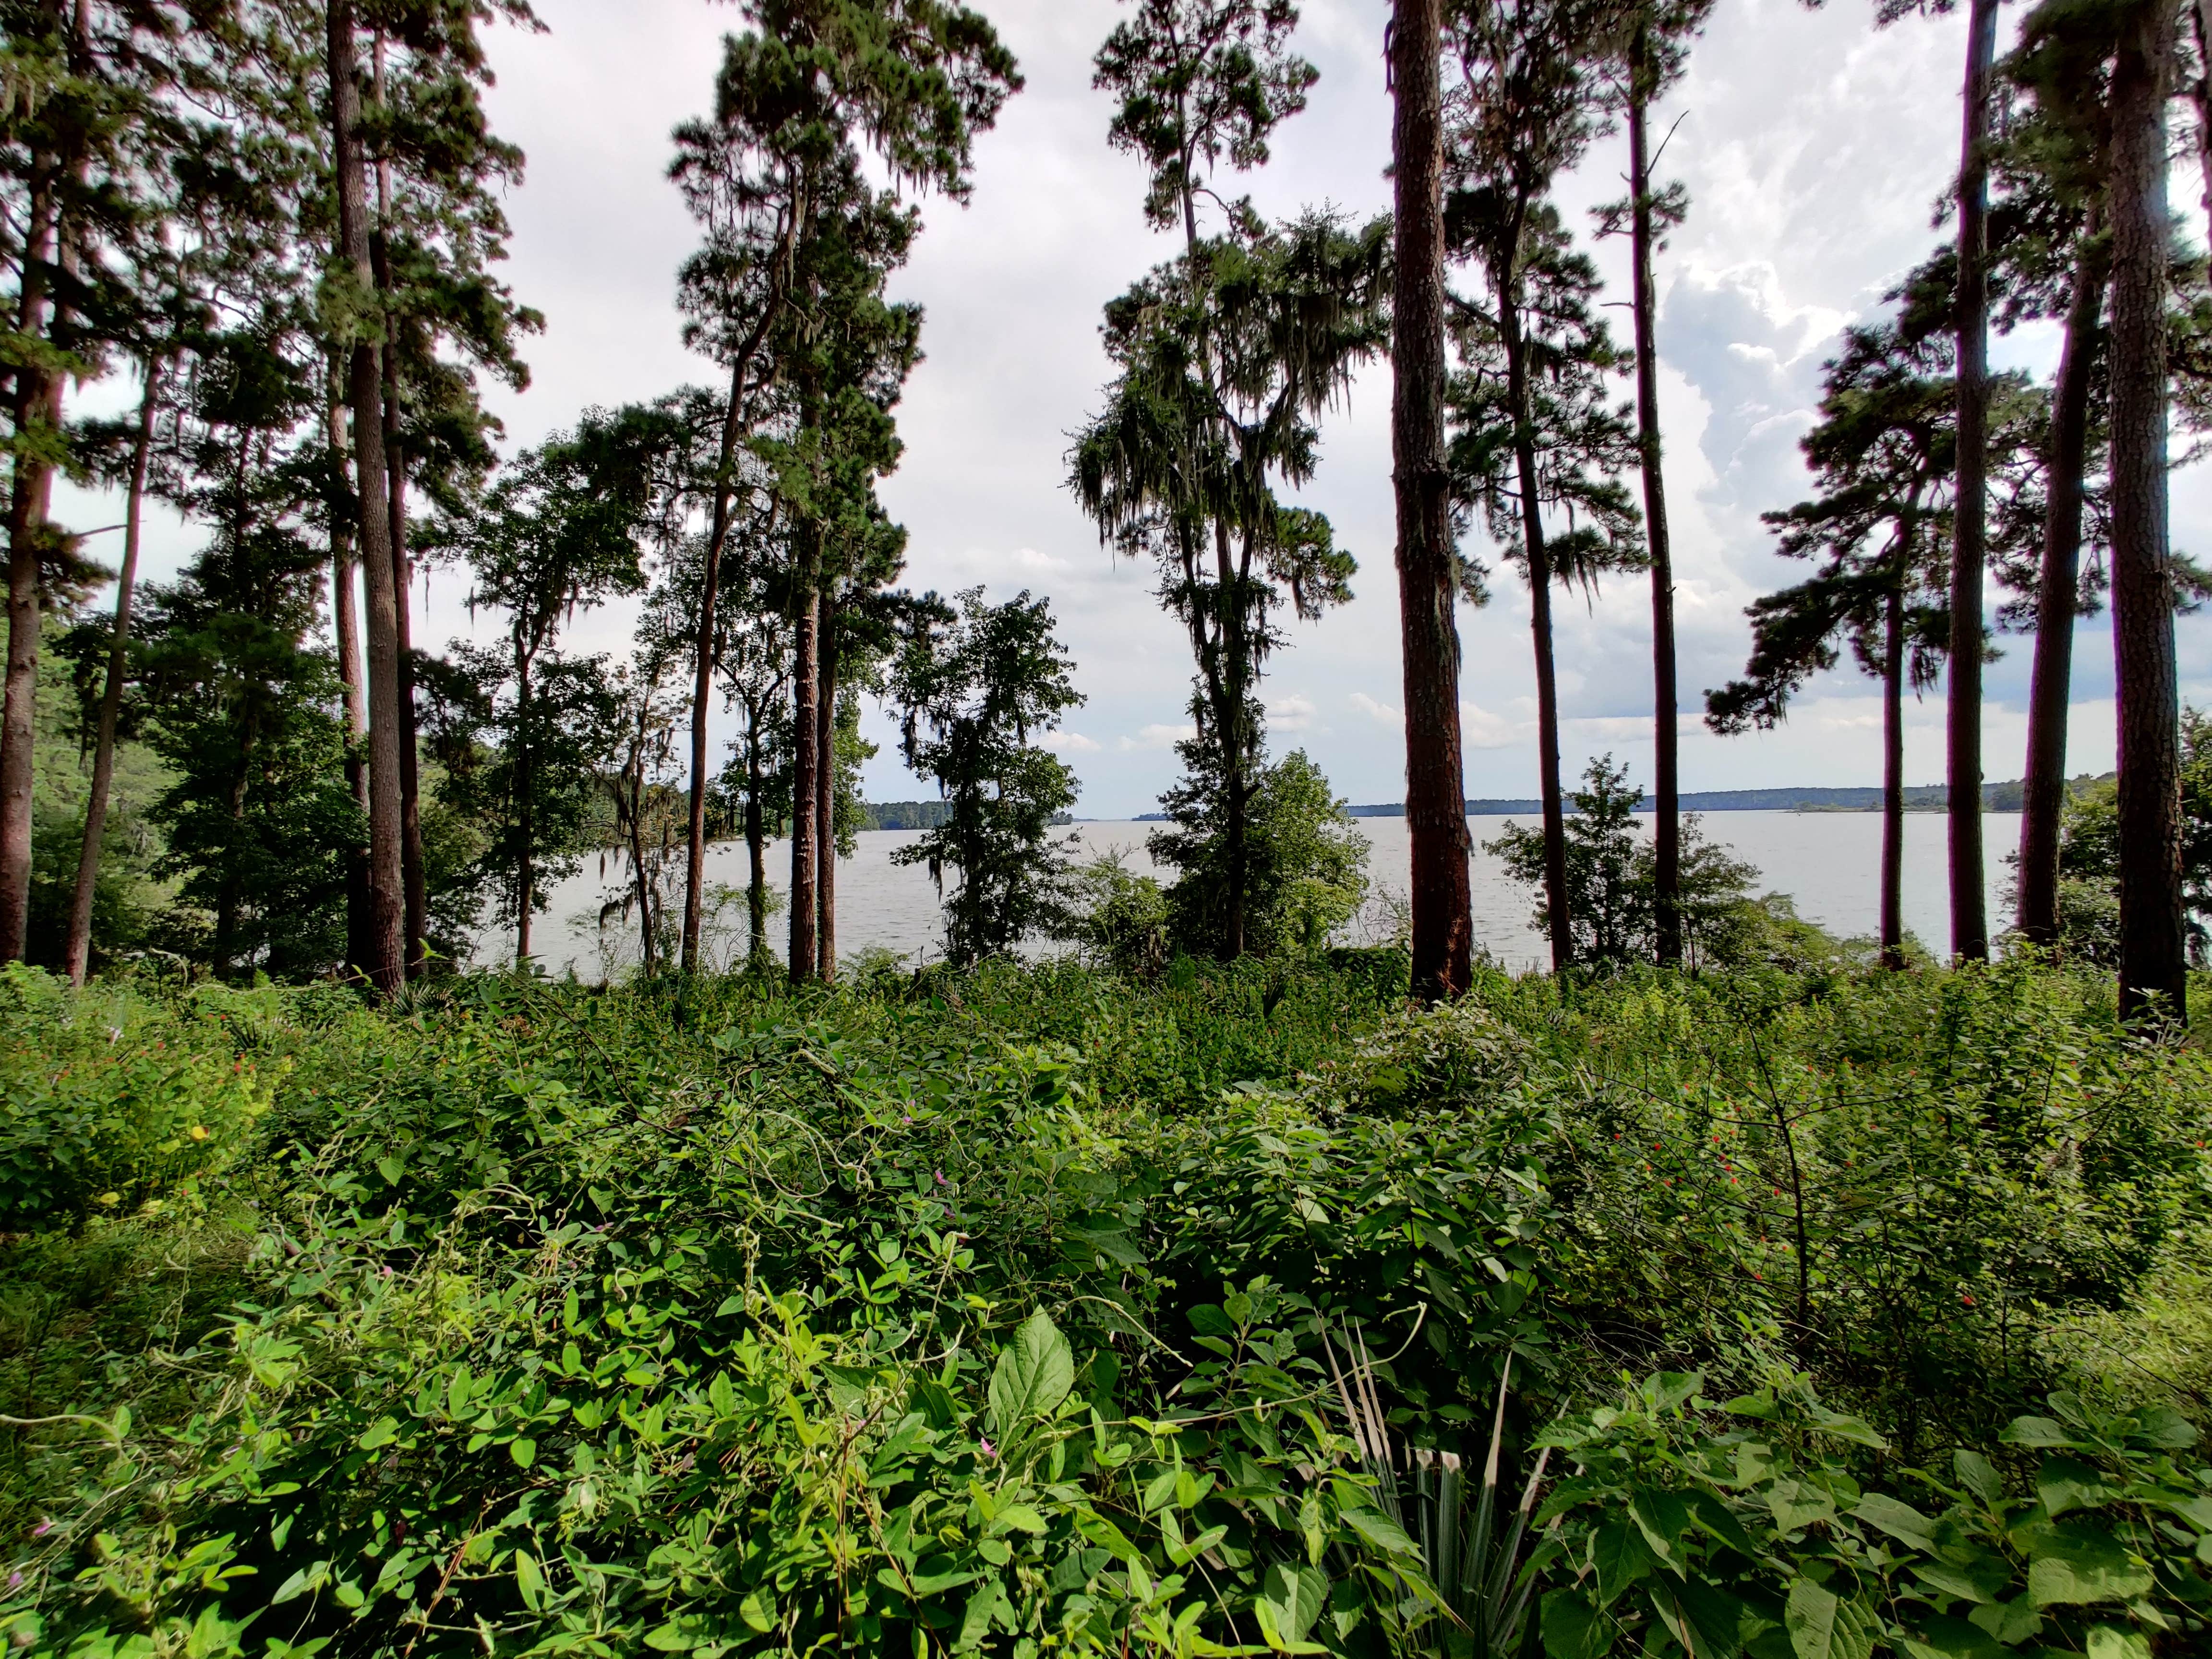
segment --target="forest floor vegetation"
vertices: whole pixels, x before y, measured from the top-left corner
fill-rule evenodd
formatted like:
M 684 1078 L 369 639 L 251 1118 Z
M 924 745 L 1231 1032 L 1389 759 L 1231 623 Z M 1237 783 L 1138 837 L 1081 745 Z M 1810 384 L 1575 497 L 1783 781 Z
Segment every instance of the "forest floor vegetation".
M 378 1012 L 344 989 L 64 983 L 19 967 L 0 978 L 0 1525 L 10 1557 L 0 1620 L 17 1651 L 106 1656 L 1068 1652 L 1832 1656 L 2203 1653 L 2212 1643 L 2212 1065 L 2199 1039 L 2123 1032 L 2107 977 L 2016 962 L 1975 971 L 1633 972 L 1582 983 L 1484 972 L 1460 1004 L 1410 1009 L 1403 955 L 1383 949 L 1215 967 L 1179 957 L 1143 981 L 1069 963 L 873 975 L 801 994 L 760 977 L 664 978 L 605 990 L 503 974 L 451 979 Z

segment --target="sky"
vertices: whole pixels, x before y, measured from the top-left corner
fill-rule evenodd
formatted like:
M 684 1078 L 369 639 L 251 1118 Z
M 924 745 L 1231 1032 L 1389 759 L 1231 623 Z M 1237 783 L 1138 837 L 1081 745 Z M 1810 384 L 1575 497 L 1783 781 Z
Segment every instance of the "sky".
M 1847 666 L 1812 684 L 1776 732 L 1720 738 L 1698 723 L 1704 692 L 1741 672 L 1749 641 L 1744 606 L 1803 571 L 1775 554 L 1759 516 L 1806 493 L 1797 440 L 1814 422 L 1821 368 L 1844 325 L 1880 313 L 1884 292 L 1937 242 L 1932 212 L 1957 160 L 1964 15 L 1911 19 L 1879 31 L 1860 1 L 1723 0 L 1658 118 L 1662 173 L 1687 185 L 1691 215 L 1658 259 L 1660 386 L 1676 569 L 1684 788 L 1874 784 L 1881 774 L 1875 686 Z M 880 494 L 909 535 L 906 586 L 1048 597 L 1086 700 L 1052 739 L 1082 781 L 1079 816 L 1116 818 L 1149 811 L 1175 775 L 1192 675 L 1185 635 L 1154 599 L 1152 572 L 1110 554 L 1065 487 L 1066 448 L 1111 376 L 1097 334 L 1102 306 L 1179 246 L 1144 224 L 1142 167 L 1106 143 L 1110 101 L 1091 86 L 1091 59 L 1121 9 L 1116 0 L 975 0 L 1016 54 L 1028 84 L 977 143 L 971 201 L 924 200 L 925 230 L 891 294 L 925 307 L 924 353 L 897 413 L 906 454 Z M 528 155 L 526 179 L 510 194 L 512 288 L 546 317 L 525 392 L 492 392 L 511 451 L 570 423 L 582 409 L 649 398 L 716 373 L 680 343 L 674 272 L 697 238 L 665 173 L 672 126 L 709 108 L 722 36 L 742 24 L 737 7 L 700 0 L 537 0 L 546 32 L 492 31 L 491 123 Z M 1404 784 L 1386 365 L 1373 365 L 1323 421 L 1321 466 L 1299 500 L 1324 512 L 1359 562 L 1352 603 L 1292 632 L 1263 690 L 1273 752 L 1304 747 L 1353 803 L 1397 801 Z M 1387 209 L 1389 105 L 1381 71 L 1386 0 L 1304 0 L 1297 46 L 1322 71 L 1307 110 L 1280 129 L 1267 167 L 1223 183 L 1275 217 L 1322 205 L 1359 221 Z M 1566 771 L 1610 751 L 1648 785 L 1652 750 L 1649 583 L 1631 576 L 1554 605 Z M 1533 796 L 1537 775 L 1528 604 L 1510 568 L 1497 570 L 1488 606 L 1460 611 L 1468 794 Z M 2077 639 L 2069 769 L 2106 771 L 2114 759 L 2109 623 L 2095 617 Z M 1984 767 L 1992 781 L 2021 774 L 2030 641 L 2009 636 L 1987 673 Z M 1561 198 L 1587 244 L 1593 205 L 1624 194 L 1625 139 L 1601 137 Z M 470 633 L 461 574 L 432 570 L 419 590 L 418 644 Z M 933 792 L 899 765 L 890 718 L 869 711 L 868 799 L 915 799 Z M 1941 692 L 1907 707 L 1907 781 L 1943 778 Z M 2173 479 L 2174 544 L 2205 555 L 2212 473 L 2195 468 Z M 2184 698 L 2212 705 L 2212 616 L 2179 623 Z M 1992 362 L 2046 374 L 2057 357 L 2054 331 L 2037 326 L 1992 342 Z M 627 653 L 629 611 L 580 617 L 571 648 Z M 167 521 L 149 535 L 149 573 L 173 571 L 199 532 Z M 1627 335 L 1625 244 L 1596 243 L 1618 334 Z M 100 525 L 106 503 L 65 494 L 58 516 Z M 2198 180 L 2177 169 L 2172 198 L 2194 209 Z

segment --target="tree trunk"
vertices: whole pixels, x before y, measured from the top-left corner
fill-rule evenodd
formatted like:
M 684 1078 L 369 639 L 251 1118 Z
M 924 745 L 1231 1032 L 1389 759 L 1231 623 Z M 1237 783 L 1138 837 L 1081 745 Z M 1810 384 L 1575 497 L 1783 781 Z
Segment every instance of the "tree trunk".
M 376 343 L 363 337 L 351 346 L 349 376 L 367 617 L 371 837 L 369 862 L 371 907 L 368 973 L 376 991 L 386 997 L 399 989 L 405 975 L 398 624 L 384 441 L 380 354 Z M 332 96 L 333 148 L 338 202 L 338 250 L 362 292 L 373 292 L 352 0 L 328 0 L 328 65 Z
M 1445 371 L 1443 246 L 1442 207 L 1441 0 L 1398 0 L 1389 56 L 1395 107 L 1392 137 L 1395 216 L 1392 432 L 1396 534 L 1395 553 L 1400 585 L 1412 922 L 1411 990 L 1425 1002 L 1458 997 L 1470 984 L 1472 939 L 1469 863 L 1458 690 L 1459 646 L 1454 617 L 1455 577 L 1443 440 Z
M 387 452 L 398 672 L 398 708 L 400 745 L 401 844 L 404 900 L 404 960 L 409 978 L 419 977 L 427 971 L 427 877 L 423 861 L 419 790 L 419 740 L 410 615 L 411 556 L 408 548 L 404 460 L 387 404 L 386 429 L 392 434 L 393 446 Z M 396 389 L 387 371 L 386 390 L 396 395 Z
M 2060 836 L 2064 799 L 2071 658 L 2077 605 L 2091 392 L 2106 279 L 2100 229 L 2094 212 L 2084 227 L 2059 365 L 2052 392 L 2044 545 L 2039 585 L 2037 627 L 2029 702 L 2026 777 L 2018 865 L 2016 927 L 2025 940 L 2048 950 L 2059 942 L 2057 901 Z
M 1883 795 L 1880 890 L 1880 942 L 1881 965 L 1893 970 L 1904 969 L 1901 881 L 1905 814 L 1903 696 L 1906 667 L 1902 585 L 1893 586 L 1885 599 Z
M 834 597 L 825 591 L 818 608 L 817 718 L 816 825 L 817 846 L 817 929 L 816 946 L 819 976 L 824 984 L 834 981 L 836 965 L 836 872 L 838 856 L 835 811 L 838 769 L 836 745 L 836 705 L 839 662 L 838 611 Z
M 211 950 L 218 974 L 228 976 L 234 969 L 240 899 L 237 878 L 238 850 L 234 843 L 225 857 L 218 884 L 216 922 Z M 229 816 L 234 827 L 244 824 L 258 724 L 249 705 L 242 715 L 238 763 L 228 802 Z
M 1532 632 L 1537 685 L 1540 778 L 1545 851 L 1545 891 L 1553 972 L 1563 973 L 1573 962 L 1572 921 L 1568 894 L 1563 787 L 1559 756 L 1559 727 L 1550 592 L 1552 572 L 1541 521 L 1533 432 L 1528 416 L 1528 392 L 1525 345 L 1521 330 L 1517 283 L 1498 282 L 1500 326 L 1507 357 L 1510 401 L 1516 423 L 1516 455 L 1526 562 L 1532 603 Z
M 404 889 L 404 957 L 409 978 L 420 978 L 427 970 L 427 880 L 423 865 L 419 793 L 419 743 L 411 629 L 411 562 L 407 537 L 406 472 L 400 425 L 398 318 L 387 317 L 381 360 L 390 532 L 393 558 L 398 664 L 402 879 Z M 392 290 L 387 241 L 392 213 L 392 168 L 388 158 L 380 155 L 377 162 L 378 222 L 372 238 L 373 268 L 380 299 L 389 305 Z M 386 104 L 386 39 L 380 28 L 374 38 L 374 96 L 380 112 Z
M 0 713 L 0 963 L 21 959 L 27 943 L 31 868 L 35 702 L 40 623 L 38 578 L 40 544 L 46 532 L 52 471 L 46 450 L 58 428 L 59 375 L 40 364 L 27 362 L 16 368 L 12 424 L 16 442 L 9 516 L 8 650 L 4 688 L 4 713 Z M 57 193 L 63 171 L 57 157 L 34 158 L 31 174 L 20 283 L 18 330 L 27 338 L 40 338 L 46 330 L 48 270 L 54 259 L 58 236 Z
M 518 648 L 515 656 L 516 685 L 515 716 L 510 737 L 517 836 L 515 905 L 517 927 L 515 966 L 518 971 L 527 971 L 531 957 L 535 889 L 532 744 L 536 741 L 532 714 L 532 663 L 529 655 Z
M 793 679 L 793 745 L 792 854 L 793 878 L 789 901 L 790 917 L 789 978 L 793 986 L 805 984 L 817 975 L 816 878 L 818 869 L 816 770 L 820 763 L 817 703 L 819 596 L 816 589 L 815 562 L 811 556 L 801 574 L 804 596 L 797 621 Z M 811 539 L 815 527 L 804 526 L 800 533 Z
M 1664 493 L 1656 339 L 1656 287 L 1653 270 L 1654 234 L 1644 82 L 1649 43 L 1640 25 L 1635 46 L 1627 112 L 1632 199 L 1632 244 L 1639 451 L 1651 585 L 1655 758 L 1655 895 L 1657 961 L 1664 968 L 1680 965 L 1682 939 L 1679 907 L 1680 848 L 1678 697 L 1670 535 Z
M 758 707 L 748 702 L 745 745 L 747 792 L 744 814 L 744 830 L 749 860 L 748 903 L 749 938 L 747 961 L 749 969 L 763 969 L 770 959 L 767 930 L 768 892 L 765 868 L 765 825 L 761 804 L 763 780 L 760 758 L 762 715 Z
M 332 574 L 331 604 L 335 653 L 342 690 L 347 743 L 343 775 L 365 823 L 370 810 L 368 775 L 362 755 L 368 727 L 356 606 L 356 565 L 352 528 L 341 521 L 334 506 L 331 532 Z M 365 975 L 370 955 L 372 905 L 368 847 L 364 843 L 346 848 L 347 933 L 346 966 L 350 978 Z M 341 460 L 349 447 L 344 410 L 343 370 L 339 357 L 332 357 L 331 400 L 326 410 L 327 439 L 333 458 Z
M 1217 718 L 1223 752 L 1228 886 L 1224 920 L 1224 956 L 1231 961 L 1245 954 L 1248 870 L 1249 750 L 1245 724 L 1248 681 L 1247 642 L 1242 623 L 1243 588 L 1230 555 L 1230 531 L 1225 520 L 1215 520 L 1218 584 L 1222 596 L 1220 623 L 1223 688 Z
M 703 554 L 699 612 L 694 641 L 695 669 L 690 733 L 691 781 L 688 804 L 685 894 L 680 948 L 680 965 L 686 974 L 696 970 L 702 923 L 706 805 L 709 779 L 708 726 L 715 655 L 717 605 L 720 563 L 729 532 L 733 492 L 732 486 L 738 438 L 743 428 L 743 396 L 747 360 L 742 356 L 732 371 L 730 396 L 721 436 L 708 536 Z
M 66 957 L 67 971 L 73 985 L 82 987 L 88 967 L 94 903 L 112 780 L 116 736 L 122 690 L 128 667 L 128 646 L 142 527 L 143 498 L 165 356 L 156 352 L 149 356 L 126 501 L 124 549 L 118 583 L 116 609 L 106 677 L 103 688 L 86 821 L 72 904 Z
M 657 953 L 652 890 L 647 870 L 643 836 L 643 813 L 645 797 L 645 724 L 650 711 L 649 701 L 641 705 L 640 725 L 631 764 L 627 769 L 630 799 L 627 817 L 627 842 L 641 919 L 641 971 L 648 979 L 655 971 Z
M 2112 76 L 2110 203 L 2113 232 L 2110 377 L 2112 615 L 2117 667 L 2121 1012 L 2124 1018 L 2154 1011 L 2178 1018 L 2185 1008 L 2185 972 L 2179 779 L 2179 699 L 2173 622 L 2175 592 L 2167 541 L 2166 322 L 2168 224 L 2164 114 L 2176 19 L 2172 6 L 2140 0 L 2122 18 Z
M 695 969 L 702 926 L 706 799 L 709 785 L 708 726 L 715 652 L 715 628 L 720 565 L 730 529 L 738 440 L 743 430 L 746 380 L 750 365 L 782 305 L 780 277 L 732 365 L 730 397 L 721 434 L 708 539 L 704 551 L 699 614 L 695 632 L 695 672 L 690 732 L 691 781 L 688 809 L 685 893 L 680 964 L 686 973 Z M 803 192 L 780 241 L 776 264 L 781 270 L 805 219 L 806 207 Z
M 1983 829 L 1981 737 L 1984 635 L 1984 577 L 1986 557 L 1987 270 L 1987 157 L 1998 0 L 1970 0 L 1961 167 L 1959 180 L 1959 264 L 1957 303 L 1957 483 L 1950 589 L 1948 721 L 1948 841 L 1952 953 L 1958 961 L 1986 961 L 1988 948 Z
M 2203 202 L 2208 216 L 2212 216 L 2212 0 L 2191 0 L 2189 11 L 2196 44 L 2199 75 L 2190 87 L 2197 118 L 2196 135 Z

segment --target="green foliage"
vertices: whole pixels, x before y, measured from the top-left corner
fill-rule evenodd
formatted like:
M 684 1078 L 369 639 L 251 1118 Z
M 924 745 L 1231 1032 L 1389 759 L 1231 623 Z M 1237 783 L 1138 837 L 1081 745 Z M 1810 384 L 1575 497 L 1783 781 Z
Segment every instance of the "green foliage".
M 1636 972 L 1570 986 L 1487 973 L 1456 1006 L 1407 1009 L 1399 952 L 1208 965 L 1182 957 L 1147 984 L 1068 963 L 898 974 L 792 993 L 762 977 L 672 976 L 601 993 L 518 976 L 463 976 L 381 1014 L 337 989 L 69 994 L 35 975 L 9 981 L 16 1075 L 55 1095 L 236 1103 L 191 1171 L 155 1143 L 116 1201 L 2 1243 L 0 1505 L 19 1542 L 1 1617 L 20 1647 L 78 1654 L 456 1651 L 1130 1651 L 1469 1652 L 1471 1609 L 1558 1652 L 1682 1647 L 1796 1655 L 1792 1631 L 1890 1632 L 1942 1653 L 1985 1568 L 1991 1605 L 2040 1597 L 2038 1642 L 2063 1651 L 2140 1634 L 2189 1650 L 2199 1479 L 2166 1401 L 2058 1369 L 2128 1340 L 2094 1319 L 2192 1292 L 2180 1271 L 2206 1182 L 2204 1058 L 2119 1034 L 2108 985 L 2027 964 L 1958 975 Z M 2063 1601 L 2051 1561 L 2106 1562 L 2151 1580 L 2123 1601 Z M 1461 1560 L 1443 1543 L 1443 1471 L 1493 1449 L 1505 1504 L 1460 1486 Z M 1603 1413 L 1623 1366 L 1706 1376 L 1659 1382 Z M 1503 1513 L 1535 1474 L 1526 1529 Z M 1998 1470 L 1995 1497 L 1946 1468 Z M 1743 1394 L 1728 1420 L 1692 1401 Z
M 1627 781 L 1626 769 L 1607 755 L 1589 763 L 1583 787 L 1569 793 L 1571 814 L 1565 819 L 1566 893 L 1577 962 L 1613 968 L 1656 959 L 1657 932 L 1656 848 L 1640 838 L 1636 811 L 1643 792 Z M 1677 907 L 1686 959 L 1692 965 L 1741 962 L 1785 926 L 1778 912 L 1753 913 L 1747 889 L 1757 871 L 1704 838 L 1698 817 L 1691 814 L 1680 825 Z M 1510 875 L 1540 895 L 1531 924 L 1539 933 L 1549 930 L 1549 903 L 1542 897 L 1546 865 L 1543 831 L 1510 823 L 1484 850 L 1503 860 Z
M 1316 953 L 1358 911 L 1368 893 L 1368 844 L 1318 769 L 1301 749 L 1261 769 L 1249 781 L 1244 848 L 1244 947 L 1258 954 Z M 1174 824 L 1148 838 L 1152 859 L 1181 873 L 1166 891 L 1169 939 L 1176 948 L 1197 955 L 1221 955 L 1225 948 L 1231 856 L 1224 782 L 1217 777 L 1194 775 L 1162 797 Z M 1194 766 L 1206 757 L 1194 744 L 1185 759 Z
M 1800 1376 L 1715 1407 L 1700 1396 L 1701 1376 L 1661 1373 L 1626 1391 L 1619 1406 L 1601 1407 L 1540 1437 L 1577 1471 L 1555 1488 L 1540 1514 L 1567 1581 L 1545 1593 L 1540 1620 L 1547 1654 L 1588 1659 L 1628 1644 L 1770 1659 L 1891 1652 L 1921 1659 L 2061 1652 L 2138 1656 L 2196 1650 L 2212 1624 L 2212 1470 L 2195 1466 L 2196 1429 L 2169 1407 L 2103 1414 L 2063 1391 L 2050 1396 L 2051 1413 L 2015 1418 L 1988 1452 L 1957 1449 L 1945 1474 L 1899 1469 L 1916 1503 L 1855 1474 L 1833 1449 L 1883 1443 L 1864 1422 L 1826 1410 Z M 1715 1409 L 1747 1420 L 1741 1428 L 1711 1424 Z
M 2070 787 L 2062 810 L 2058 904 L 2062 947 L 2068 957 L 2106 967 L 2117 966 L 2119 949 L 2118 885 L 2119 848 L 2117 782 L 2106 778 Z M 2202 967 L 2212 951 L 2212 716 L 2191 708 L 2183 711 L 2181 731 L 2181 789 L 2184 896 L 2192 958 Z
M 1067 909 L 1060 937 L 1078 945 L 1091 960 L 1124 974 L 1147 978 L 1156 975 L 1166 963 L 1170 913 L 1164 893 L 1157 878 L 1135 873 L 1127 867 L 1127 848 L 1105 850 L 1069 871 L 1066 880 Z
M 124 1214 L 194 1200 L 204 1174 L 240 1154 L 254 1121 L 270 1105 L 271 1084 L 203 1032 L 172 1048 L 167 1037 L 151 1037 L 144 1006 L 125 994 L 76 996 L 40 970 L 10 963 L 0 970 L 0 1021 L 9 1035 L 0 1057 L 0 1096 L 7 1103 L 0 1126 L 0 1228 L 19 1231 L 80 1224 L 89 1212 Z
M 948 870 L 958 871 L 957 884 L 945 901 L 947 960 L 962 968 L 1011 951 L 1032 933 L 1053 928 L 1062 915 L 1060 878 L 1066 854 L 1052 841 L 1051 827 L 1075 799 L 1078 787 L 1072 769 L 1031 738 L 1056 726 L 1062 714 L 1084 702 L 1073 685 L 1071 659 L 1054 636 L 1048 604 L 1023 592 L 1001 605 L 987 605 L 980 586 L 959 594 L 957 619 L 916 629 L 896 663 L 893 690 L 902 714 L 902 751 L 909 768 L 934 779 L 951 809 L 947 820 L 892 854 L 894 863 L 926 866 L 942 896 Z

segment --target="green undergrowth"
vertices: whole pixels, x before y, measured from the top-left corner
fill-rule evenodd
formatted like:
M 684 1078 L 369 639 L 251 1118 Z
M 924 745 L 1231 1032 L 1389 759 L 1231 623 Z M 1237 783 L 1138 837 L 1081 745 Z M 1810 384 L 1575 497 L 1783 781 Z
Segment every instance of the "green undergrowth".
M 1542 1651 L 1832 1655 L 2202 1651 L 2212 1503 L 2203 1447 L 2210 1066 L 2196 1047 L 2120 1033 L 2100 983 L 2024 965 L 1964 974 L 1644 976 L 1577 986 L 1489 975 L 1456 1006 L 1407 1010 L 1402 957 L 1358 951 L 1310 963 L 1175 964 L 1149 985 L 1063 964 L 873 979 L 804 994 L 744 977 L 595 989 L 494 975 L 454 980 L 380 1013 L 339 990 L 63 989 L 34 973 L 9 975 L 0 1397 L 0 1516 L 14 1558 L 1 1614 L 18 1648 L 82 1655 L 757 1652 L 1470 1652 L 1431 1535 L 1393 1485 L 1407 1455 L 1483 1462 L 1494 1442 L 1509 1504 L 1531 1471 L 1527 1638 Z

